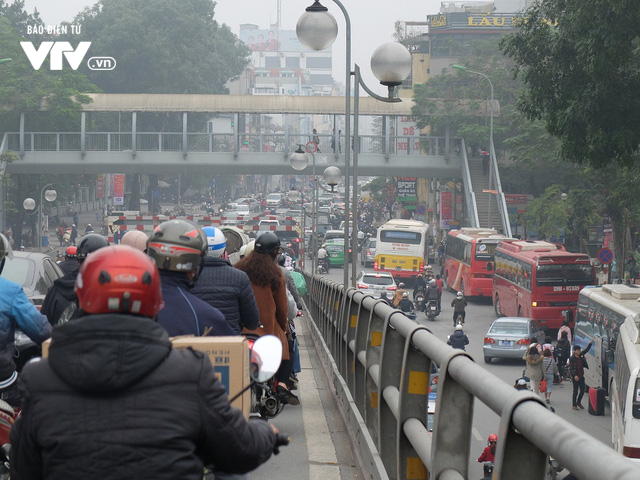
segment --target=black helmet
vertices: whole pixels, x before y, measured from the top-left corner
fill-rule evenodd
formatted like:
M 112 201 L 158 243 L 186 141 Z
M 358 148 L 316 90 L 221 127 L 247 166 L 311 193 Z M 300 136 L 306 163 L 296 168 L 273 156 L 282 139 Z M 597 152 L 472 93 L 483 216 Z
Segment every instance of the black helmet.
M 158 269 L 188 273 L 200 266 L 208 249 L 207 237 L 203 230 L 194 224 L 186 220 L 174 219 L 162 223 L 155 228 L 147 243 L 147 253 L 155 262 Z
M 82 263 L 86 259 L 87 255 L 103 247 L 109 246 L 108 239 L 101 235 L 93 233 L 95 234 L 89 234 L 83 237 L 80 243 L 77 248 L 76 255 L 79 262 Z
M 266 232 L 257 237 L 255 244 L 255 251 L 259 253 L 268 254 L 280 248 L 281 245 L 280 240 L 277 235 L 271 232 Z

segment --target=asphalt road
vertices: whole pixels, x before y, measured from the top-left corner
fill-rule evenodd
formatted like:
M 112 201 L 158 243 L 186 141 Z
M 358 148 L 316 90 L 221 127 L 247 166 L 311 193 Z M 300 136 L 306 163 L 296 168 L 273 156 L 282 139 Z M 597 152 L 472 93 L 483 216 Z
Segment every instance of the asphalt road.
M 491 364 L 484 364 L 482 349 L 484 336 L 496 316 L 490 299 L 474 299 L 469 301 L 466 311 L 466 320 L 464 330 L 471 341 L 466 350 L 478 364 L 511 385 L 521 376 L 524 368 L 524 361 L 518 360 L 494 359 Z M 551 405 L 559 416 L 607 445 L 611 445 L 611 418 L 608 403 L 604 416 L 593 416 L 588 414 L 587 410 L 574 411 L 571 407 L 572 384 L 565 382 L 559 385 L 554 385 L 551 397 Z M 477 400 L 474 409 L 474 419 L 469 478 L 482 478 L 482 467 L 476 460 L 486 445 L 488 435 L 498 431 L 499 417 L 481 402 Z M 429 328 L 432 333 L 444 341 L 453 333 L 453 310 L 450 305 L 455 293 L 444 290 L 442 300 L 442 311 L 435 321 L 428 320 L 424 314 L 419 313 L 416 321 Z M 326 277 L 337 282 L 343 282 L 343 268 L 334 268 Z M 557 336 L 557 331 L 551 331 L 552 337 Z M 586 393 L 582 404 L 587 405 Z

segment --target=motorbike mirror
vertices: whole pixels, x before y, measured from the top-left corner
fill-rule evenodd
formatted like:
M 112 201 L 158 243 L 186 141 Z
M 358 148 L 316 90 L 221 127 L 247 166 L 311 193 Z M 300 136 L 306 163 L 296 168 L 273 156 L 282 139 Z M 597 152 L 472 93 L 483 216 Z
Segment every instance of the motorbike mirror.
M 275 375 L 280 366 L 282 355 L 282 342 L 276 336 L 270 335 L 265 335 L 256 340 L 251 351 L 251 367 L 250 372 L 252 380 L 260 383 L 265 382 Z

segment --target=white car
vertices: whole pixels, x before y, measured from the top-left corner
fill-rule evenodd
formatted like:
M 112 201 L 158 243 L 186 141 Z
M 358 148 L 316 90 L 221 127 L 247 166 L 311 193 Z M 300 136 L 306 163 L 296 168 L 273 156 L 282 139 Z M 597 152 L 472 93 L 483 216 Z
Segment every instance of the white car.
M 272 194 L 267 195 L 266 200 L 267 206 L 271 208 L 277 208 L 284 205 L 284 195 L 281 193 L 270 193 Z
M 358 275 L 356 282 L 356 287 L 364 292 L 362 293 L 370 294 L 377 298 L 380 297 L 383 292 L 387 292 L 387 296 L 391 301 L 397 289 L 397 286 L 393 277 L 390 273 L 382 272 L 378 272 L 370 273 L 362 271 Z

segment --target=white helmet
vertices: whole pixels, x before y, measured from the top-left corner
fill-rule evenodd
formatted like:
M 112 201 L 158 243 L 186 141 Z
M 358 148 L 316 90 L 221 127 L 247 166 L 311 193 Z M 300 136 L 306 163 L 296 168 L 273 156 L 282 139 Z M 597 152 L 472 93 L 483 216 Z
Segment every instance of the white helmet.
M 238 251 L 239 255 L 241 258 L 245 256 L 246 246 L 247 245 L 242 245 Z
M 255 240 L 253 240 L 247 244 L 245 250 L 245 254 L 244 252 L 245 257 L 249 255 L 249 254 L 253 252 L 255 245 Z
M 456 327 L 456 330 L 458 330 L 462 331 L 463 329 L 462 325 L 459 322 Z
M 431 279 L 429 283 L 430 287 L 431 285 L 432 287 L 437 286 L 437 283 L 435 279 Z
M 463 293 L 460 291 L 458 291 L 456 295 L 458 297 L 456 298 L 461 298 L 463 297 Z
M 402 298 L 408 298 L 408 294 L 407 292 L 403 292 L 402 296 L 404 297 Z
M 127 231 L 120 241 L 121 245 L 127 245 L 132 247 L 140 251 L 145 252 L 147 247 L 148 235 L 142 231 L 138 230 Z
M 227 240 L 224 234 L 221 230 L 217 228 L 212 226 L 202 228 L 207 237 L 207 241 L 208 247 L 207 255 L 213 257 L 220 258 L 224 253 L 226 248 Z

